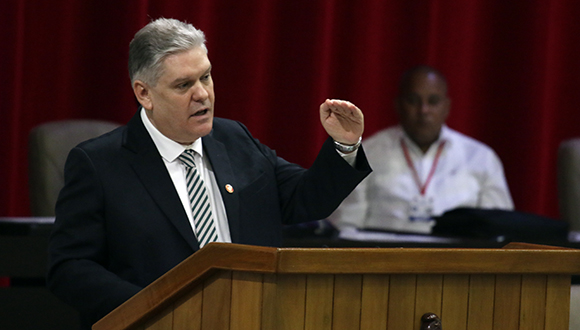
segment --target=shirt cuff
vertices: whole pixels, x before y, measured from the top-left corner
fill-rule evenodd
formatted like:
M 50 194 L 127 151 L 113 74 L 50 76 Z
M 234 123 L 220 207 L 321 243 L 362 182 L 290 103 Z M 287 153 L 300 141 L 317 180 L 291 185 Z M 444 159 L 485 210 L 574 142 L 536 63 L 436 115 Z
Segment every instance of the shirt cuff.
M 356 159 L 358 151 L 358 149 L 352 152 L 347 154 L 335 149 L 343 159 L 353 167 L 355 167 L 356 163 Z

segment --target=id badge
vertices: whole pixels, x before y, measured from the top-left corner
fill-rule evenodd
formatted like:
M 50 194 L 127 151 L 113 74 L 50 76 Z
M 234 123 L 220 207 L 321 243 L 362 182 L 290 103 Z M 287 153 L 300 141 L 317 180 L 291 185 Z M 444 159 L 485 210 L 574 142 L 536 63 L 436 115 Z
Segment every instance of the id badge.
M 411 201 L 409 205 L 409 217 L 410 221 L 424 222 L 428 222 L 432 220 L 433 204 L 433 198 L 421 195 L 419 196 L 415 196 Z

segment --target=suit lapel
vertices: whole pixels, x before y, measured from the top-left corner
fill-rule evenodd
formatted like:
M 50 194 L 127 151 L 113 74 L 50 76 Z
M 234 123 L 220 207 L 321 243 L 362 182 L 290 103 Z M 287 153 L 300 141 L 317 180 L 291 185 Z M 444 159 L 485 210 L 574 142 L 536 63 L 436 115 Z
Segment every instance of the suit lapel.
M 142 123 L 139 112 L 137 113 L 128 124 L 123 146 L 131 151 L 129 161 L 143 185 L 156 203 L 169 220 L 173 224 L 188 243 L 194 250 L 198 250 L 199 246 L 174 186 L 161 157 L 153 141 Z
M 238 185 L 232 170 L 232 165 L 225 145 L 213 137 L 213 132 L 203 138 L 204 151 L 207 155 L 212 166 L 219 190 L 225 206 L 232 242 L 239 241 L 240 231 L 239 206 L 239 195 L 236 189 Z M 225 187 L 231 187 L 231 190 Z

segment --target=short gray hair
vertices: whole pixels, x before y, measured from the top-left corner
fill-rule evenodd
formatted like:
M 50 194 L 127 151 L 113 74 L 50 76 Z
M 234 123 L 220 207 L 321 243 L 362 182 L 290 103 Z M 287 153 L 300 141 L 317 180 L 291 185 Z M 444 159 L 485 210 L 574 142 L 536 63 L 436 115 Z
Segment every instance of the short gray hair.
M 152 86 L 156 85 L 158 80 L 163 72 L 163 62 L 168 56 L 195 48 L 200 47 L 207 53 L 206 41 L 204 33 L 190 24 L 174 19 L 160 18 L 151 22 L 136 33 L 129 46 L 129 59 L 128 64 L 131 83 L 133 84 L 135 80 L 140 80 Z

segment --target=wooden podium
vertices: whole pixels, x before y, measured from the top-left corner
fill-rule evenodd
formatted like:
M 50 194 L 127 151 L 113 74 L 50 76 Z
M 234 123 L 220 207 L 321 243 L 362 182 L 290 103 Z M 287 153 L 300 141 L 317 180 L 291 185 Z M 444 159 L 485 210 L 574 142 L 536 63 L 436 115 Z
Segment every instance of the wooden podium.
M 269 248 L 234 244 L 212 243 L 187 259 L 92 326 L 94 330 L 133 329 L 239 330 L 245 329 L 284 330 L 308 329 L 317 330 L 360 329 L 419 330 L 421 316 L 428 311 L 440 316 L 443 330 L 513 329 L 532 330 L 539 329 L 568 330 L 571 274 L 580 274 L 580 250 L 516 243 L 512 243 L 501 249 L 355 248 Z

